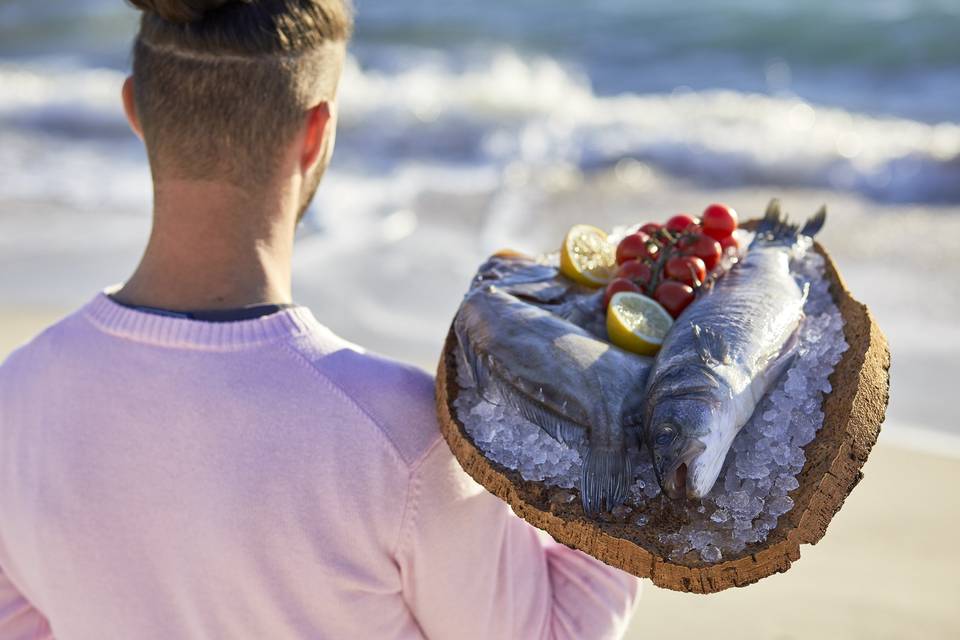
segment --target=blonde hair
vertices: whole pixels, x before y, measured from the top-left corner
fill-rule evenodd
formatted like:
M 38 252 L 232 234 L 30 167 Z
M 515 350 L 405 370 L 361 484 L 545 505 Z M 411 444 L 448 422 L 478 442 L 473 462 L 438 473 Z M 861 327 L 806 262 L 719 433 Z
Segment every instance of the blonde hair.
M 352 32 L 352 11 L 348 0 L 128 0 L 144 12 L 132 55 L 135 103 L 153 173 L 195 179 L 223 179 L 247 187 L 272 177 L 280 147 L 297 133 L 307 110 L 320 101 L 334 99 L 345 45 Z

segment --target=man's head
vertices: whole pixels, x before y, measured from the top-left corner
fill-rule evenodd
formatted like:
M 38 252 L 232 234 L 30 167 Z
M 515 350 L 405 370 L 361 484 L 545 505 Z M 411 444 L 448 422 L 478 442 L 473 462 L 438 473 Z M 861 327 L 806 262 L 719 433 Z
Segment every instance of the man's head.
M 133 74 L 124 87 L 124 102 L 132 124 L 145 141 L 155 181 L 160 185 L 166 180 L 203 180 L 229 183 L 254 193 L 290 172 L 299 172 L 301 212 L 309 202 L 332 153 L 336 122 L 335 97 L 347 40 L 353 27 L 349 0 L 128 0 L 144 12 L 133 52 Z

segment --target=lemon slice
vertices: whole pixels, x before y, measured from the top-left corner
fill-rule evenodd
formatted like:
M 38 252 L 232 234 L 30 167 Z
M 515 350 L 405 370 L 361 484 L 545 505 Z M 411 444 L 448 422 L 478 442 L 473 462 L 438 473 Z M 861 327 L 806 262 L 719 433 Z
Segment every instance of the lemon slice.
M 672 317 L 660 304 L 651 298 L 641 294 L 632 292 L 618 292 L 612 297 L 607 310 L 606 326 L 610 342 L 621 348 L 642 355 L 653 356 L 658 351 L 673 323 Z
M 574 225 L 568 232 L 564 240 L 560 257 L 560 269 L 563 274 L 576 282 L 593 287 L 604 286 L 611 278 L 616 268 L 615 248 L 608 240 L 605 231 L 590 225 Z

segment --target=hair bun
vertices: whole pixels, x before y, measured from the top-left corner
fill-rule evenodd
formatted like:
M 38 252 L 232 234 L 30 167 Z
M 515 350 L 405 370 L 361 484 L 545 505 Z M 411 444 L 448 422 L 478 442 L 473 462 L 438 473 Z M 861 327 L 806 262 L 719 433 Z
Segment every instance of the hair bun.
M 145 12 L 154 14 L 166 21 L 173 23 L 185 24 L 201 20 L 207 13 L 236 2 L 250 3 L 254 0 L 128 0 L 132 5 Z

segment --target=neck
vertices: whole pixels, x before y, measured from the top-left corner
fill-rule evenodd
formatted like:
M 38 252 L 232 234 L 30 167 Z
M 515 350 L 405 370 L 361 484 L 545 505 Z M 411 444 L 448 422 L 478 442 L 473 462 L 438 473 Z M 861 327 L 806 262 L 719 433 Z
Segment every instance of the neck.
M 252 195 L 236 187 L 217 182 L 169 180 L 156 185 L 153 225 L 148 245 L 137 269 L 114 297 L 123 303 L 181 311 L 226 309 L 256 304 L 281 304 L 291 302 L 291 261 L 296 218 L 295 200 L 282 190 L 276 193 Z

